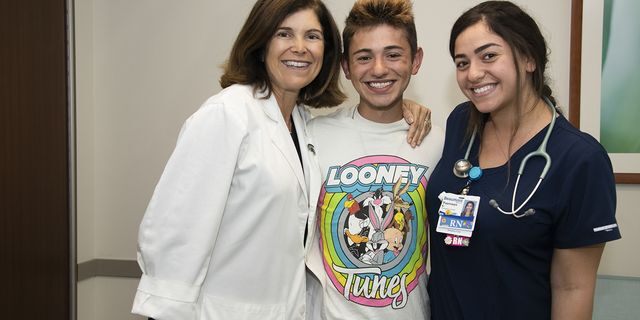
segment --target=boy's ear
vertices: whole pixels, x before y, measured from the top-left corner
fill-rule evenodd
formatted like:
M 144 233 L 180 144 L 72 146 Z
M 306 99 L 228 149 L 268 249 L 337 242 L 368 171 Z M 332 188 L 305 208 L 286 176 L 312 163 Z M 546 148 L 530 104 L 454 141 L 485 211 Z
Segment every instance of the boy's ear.
M 418 47 L 415 54 L 414 55 L 412 63 L 412 75 L 416 75 L 420 68 L 423 58 L 423 51 L 421 47 Z
M 345 75 L 348 80 L 352 80 L 350 78 L 349 66 L 348 61 L 344 56 L 341 60 L 341 64 L 343 71 Z

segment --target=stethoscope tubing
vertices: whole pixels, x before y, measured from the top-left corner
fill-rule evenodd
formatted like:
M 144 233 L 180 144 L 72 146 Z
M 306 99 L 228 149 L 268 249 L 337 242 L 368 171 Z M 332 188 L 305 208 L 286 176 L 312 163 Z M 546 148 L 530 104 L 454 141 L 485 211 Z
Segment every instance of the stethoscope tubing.
M 552 113 L 552 118 L 544 138 L 542 142 L 536 150 L 527 154 L 521 162 L 518 173 L 512 196 L 511 211 L 504 211 L 494 199 L 490 199 L 490 205 L 497 209 L 501 213 L 519 218 L 533 214 L 536 210 L 530 209 L 526 210 L 522 215 L 517 213 L 526 205 L 536 192 L 541 183 L 544 179 L 551 165 L 551 158 L 546 149 L 547 144 L 556 121 L 557 113 L 556 109 L 552 102 L 545 96 L 542 97 Z M 545 160 L 545 165 L 535 186 L 532 191 L 520 206 L 516 207 L 515 200 L 520 179 L 526 167 L 528 160 L 536 156 L 541 157 Z M 468 170 L 463 172 L 457 168 L 464 167 L 471 167 L 469 160 L 470 151 L 475 139 L 478 127 L 475 127 L 471 137 L 463 159 L 456 161 L 453 169 L 454 173 L 457 177 L 464 178 L 468 177 Z

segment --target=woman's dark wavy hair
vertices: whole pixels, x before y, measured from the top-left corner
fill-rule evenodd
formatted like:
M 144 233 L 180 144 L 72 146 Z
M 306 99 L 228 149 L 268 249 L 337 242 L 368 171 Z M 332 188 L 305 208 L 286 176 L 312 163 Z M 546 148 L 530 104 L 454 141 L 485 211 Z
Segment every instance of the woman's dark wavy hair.
M 340 33 L 332 16 L 322 1 L 318 0 L 258 0 L 253 7 L 236 40 L 224 67 L 224 73 L 220 79 L 220 85 L 225 88 L 234 84 L 246 84 L 253 85 L 255 91 L 266 92 L 268 98 L 272 93 L 273 88 L 263 61 L 267 46 L 272 38 L 279 25 L 290 15 L 304 9 L 311 9 L 315 12 L 322 27 L 324 42 L 324 55 L 322 67 L 317 77 L 309 84 L 300 91 L 297 103 L 303 104 L 313 107 L 328 107 L 337 106 L 347 98 L 340 88 L 340 52 L 341 46 Z
M 548 97 L 555 106 L 556 102 L 546 78 L 545 72 L 548 61 L 548 51 L 546 42 L 537 24 L 533 18 L 516 5 L 508 1 L 486 1 L 470 9 L 461 15 L 453 25 L 450 36 L 449 49 L 452 59 L 455 55 L 455 41 L 463 31 L 479 22 L 485 22 L 489 29 L 503 39 L 511 48 L 514 52 L 514 65 L 518 67 L 520 61 L 525 58 L 532 59 L 536 67 L 531 76 L 534 90 L 540 97 Z M 474 128 L 478 127 L 478 133 L 480 137 L 487 115 L 481 114 L 475 107 L 470 109 L 469 125 L 467 127 L 467 135 L 471 135 Z M 516 95 L 518 104 L 521 104 L 520 83 L 520 69 L 516 67 L 518 82 L 516 87 L 518 91 Z M 520 108 L 518 108 L 518 120 Z

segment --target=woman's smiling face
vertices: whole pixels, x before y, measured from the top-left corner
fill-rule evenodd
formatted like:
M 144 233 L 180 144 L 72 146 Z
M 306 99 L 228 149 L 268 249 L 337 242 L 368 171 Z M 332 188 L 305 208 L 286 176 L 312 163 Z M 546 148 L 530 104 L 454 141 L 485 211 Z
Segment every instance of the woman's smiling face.
M 454 62 L 456 67 L 456 76 L 459 87 L 464 94 L 476 107 L 482 113 L 490 113 L 514 106 L 516 99 L 518 80 L 517 82 L 518 73 L 516 67 L 513 50 L 504 39 L 490 30 L 485 22 L 481 21 L 465 29 L 455 40 Z M 520 73 L 522 75 L 527 74 L 523 67 Z
M 276 95 L 283 95 L 289 93 L 297 95 L 299 91 L 313 81 L 319 73 L 322 67 L 324 48 L 323 30 L 318 18 L 312 9 L 303 9 L 288 16 L 280 25 L 267 45 L 265 60 L 266 69 Z

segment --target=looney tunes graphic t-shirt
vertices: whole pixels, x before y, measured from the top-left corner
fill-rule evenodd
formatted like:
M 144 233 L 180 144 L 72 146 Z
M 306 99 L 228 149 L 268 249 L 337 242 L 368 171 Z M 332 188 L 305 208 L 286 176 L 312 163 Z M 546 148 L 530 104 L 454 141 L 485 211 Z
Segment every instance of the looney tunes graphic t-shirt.
M 445 134 L 440 128 L 434 128 L 419 147 L 414 149 L 406 141 L 408 126 L 404 120 L 386 124 L 369 121 L 359 114 L 355 106 L 326 117 L 318 117 L 310 122 L 309 128 L 323 178 L 323 183 L 317 205 L 317 229 L 313 240 L 309 262 L 318 264 L 310 267 L 322 285 L 320 314 L 323 319 L 424 319 L 429 318 L 428 299 L 426 288 L 427 230 L 425 192 L 432 169 L 440 158 Z

